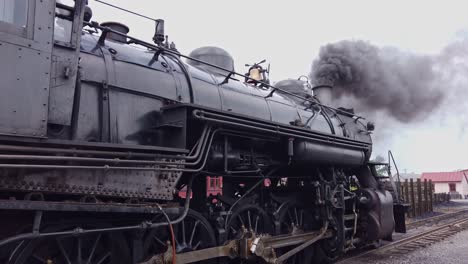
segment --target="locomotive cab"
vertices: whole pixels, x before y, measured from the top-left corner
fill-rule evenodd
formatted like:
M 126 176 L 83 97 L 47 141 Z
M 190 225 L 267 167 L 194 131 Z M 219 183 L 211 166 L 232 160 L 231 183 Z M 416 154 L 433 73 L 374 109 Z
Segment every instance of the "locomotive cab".
M 41 138 L 47 138 L 48 129 L 53 128 L 71 126 L 71 116 L 76 78 L 82 24 L 85 5 L 85 1 L 67 1 L 67 5 L 53 1 L 18 0 L 16 1 L 3 1 L 5 10 L 0 16 L 0 70 L 1 87 L 2 93 L 9 95 L 0 97 L 0 124 L 10 124 L 14 122 L 14 126 L 0 126 L 0 134 L 14 136 Z M 65 111 L 55 111 L 62 100 L 70 102 L 69 107 L 62 109 Z M 15 67 L 11 67 L 10 63 L 16 63 Z M 49 101 L 49 96 L 55 99 Z

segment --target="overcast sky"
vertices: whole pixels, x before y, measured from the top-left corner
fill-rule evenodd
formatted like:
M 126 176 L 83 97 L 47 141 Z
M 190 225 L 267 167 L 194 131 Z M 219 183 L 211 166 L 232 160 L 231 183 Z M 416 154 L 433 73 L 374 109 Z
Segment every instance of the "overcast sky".
M 401 0 L 385 1 L 342 1 L 295 1 L 241 0 L 233 1 L 211 0 L 184 1 L 178 0 L 161 1 L 151 0 L 106 0 L 110 3 L 156 18 L 165 19 L 166 31 L 170 40 L 175 42 L 180 51 L 187 54 L 192 50 L 201 46 L 212 45 L 224 48 L 234 57 L 237 71 L 245 72 L 244 64 L 267 59 L 271 64 L 271 80 L 276 81 L 308 74 L 312 63 L 322 45 L 345 39 L 360 39 L 368 41 L 379 46 L 390 46 L 410 52 L 435 54 L 461 34 L 466 34 L 468 29 L 468 3 L 464 1 L 405 1 Z M 384 149 L 392 148 L 401 170 L 421 172 L 426 171 L 449 171 L 468 167 L 468 138 L 464 130 L 467 120 L 455 113 L 450 113 L 446 108 L 436 112 L 432 117 L 416 124 L 395 126 L 395 131 L 391 133 L 392 139 L 385 142 L 375 142 L 377 152 L 384 153 Z M 152 21 L 130 15 L 90 0 L 94 15 L 92 19 L 99 22 L 115 21 L 129 25 L 131 35 L 150 41 L 154 32 L 154 25 Z

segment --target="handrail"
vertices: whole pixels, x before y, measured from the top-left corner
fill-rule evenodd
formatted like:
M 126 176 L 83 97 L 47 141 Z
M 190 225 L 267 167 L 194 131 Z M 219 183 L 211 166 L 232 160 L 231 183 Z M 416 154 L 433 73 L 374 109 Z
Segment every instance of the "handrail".
M 388 153 L 388 168 L 389 176 L 392 182 L 395 186 L 394 187 L 396 188 L 395 193 L 397 202 L 400 202 L 400 186 L 401 184 L 399 171 L 395 160 L 391 150 L 389 150 Z M 392 161 L 395 167 L 397 173 L 398 185 L 395 185 L 393 181 L 393 178 L 391 174 L 391 162 L 389 161 Z
M 276 91 L 279 91 L 283 93 L 320 106 L 334 111 L 338 113 L 343 114 L 349 115 L 350 113 L 346 111 L 322 104 L 315 100 L 301 96 L 280 88 L 274 86 L 265 82 L 256 80 L 244 74 L 229 70 L 224 68 L 180 53 L 179 51 L 164 47 L 155 45 L 123 33 L 101 25 L 95 21 L 89 22 L 84 21 L 83 24 L 92 28 L 99 29 L 104 32 L 109 32 L 121 36 L 125 37 L 131 40 L 131 42 L 142 46 L 152 50 L 156 50 L 167 53 L 182 57 L 214 68 L 220 70 L 224 71 L 228 74 L 235 75 L 246 78 L 246 80 L 252 80 L 264 86 L 272 89 L 270 95 Z M 358 118 L 365 119 L 364 117 L 353 114 Z

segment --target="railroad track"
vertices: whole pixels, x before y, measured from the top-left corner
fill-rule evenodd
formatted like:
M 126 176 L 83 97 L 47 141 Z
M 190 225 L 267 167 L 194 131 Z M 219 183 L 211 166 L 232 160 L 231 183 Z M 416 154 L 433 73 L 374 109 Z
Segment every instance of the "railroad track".
M 429 224 L 436 224 L 440 222 L 448 219 L 452 219 L 452 220 L 457 218 L 462 217 L 465 215 L 468 215 L 468 209 L 466 210 L 462 210 L 455 212 L 451 213 L 447 213 L 424 219 L 416 221 L 411 222 L 406 225 L 408 230 L 412 229 Z
M 448 219 L 451 217 L 457 218 L 457 219 L 430 229 L 402 239 L 390 243 L 376 249 L 370 250 L 354 256 L 340 260 L 338 263 L 347 263 L 356 261 L 356 263 L 361 263 L 367 259 L 371 259 L 377 256 L 381 257 L 405 255 L 410 252 L 430 245 L 441 241 L 459 232 L 468 228 L 468 210 L 462 211 L 450 214 L 444 217 L 436 217 L 428 221 L 420 220 L 417 226 L 432 222 L 436 222 Z

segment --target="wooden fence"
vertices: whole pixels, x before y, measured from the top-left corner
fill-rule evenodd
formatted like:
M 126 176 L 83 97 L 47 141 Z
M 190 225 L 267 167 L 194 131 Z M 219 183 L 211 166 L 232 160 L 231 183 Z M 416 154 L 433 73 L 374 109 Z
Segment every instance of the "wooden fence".
M 440 194 L 434 194 L 434 186 L 431 180 L 427 181 L 426 179 L 422 182 L 419 178 L 415 181 L 411 178 L 408 182 L 407 178 L 405 181 L 401 183 L 400 191 L 403 198 L 406 203 L 410 204 L 410 208 L 407 214 L 408 217 L 415 217 L 420 216 L 433 211 L 433 204 L 437 202 L 445 201 L 446 197 L 438 196 Z

